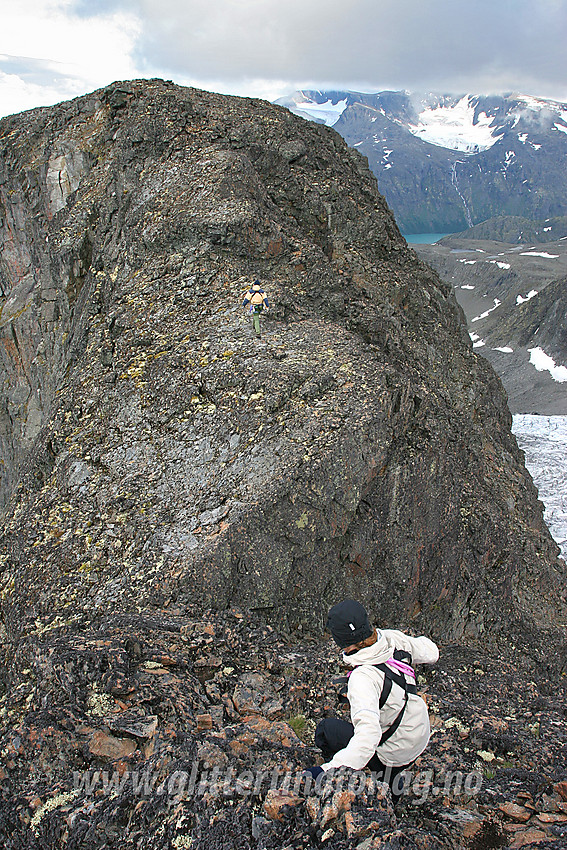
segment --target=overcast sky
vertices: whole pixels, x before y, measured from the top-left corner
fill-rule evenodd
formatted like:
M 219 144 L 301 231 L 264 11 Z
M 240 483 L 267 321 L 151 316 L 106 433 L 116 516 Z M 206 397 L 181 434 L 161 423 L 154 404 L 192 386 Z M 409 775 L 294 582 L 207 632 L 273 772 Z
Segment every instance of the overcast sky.
M 377 91 L 388 89 L 466 93 L 517 92 L 567 101 L 567 0 L 324 0 L 0 0 L 0 116 L 67 99 L 119 80 L 141 77 L 161 77 L 215 91 L 274 99 L 300 88 L 325 88 Z

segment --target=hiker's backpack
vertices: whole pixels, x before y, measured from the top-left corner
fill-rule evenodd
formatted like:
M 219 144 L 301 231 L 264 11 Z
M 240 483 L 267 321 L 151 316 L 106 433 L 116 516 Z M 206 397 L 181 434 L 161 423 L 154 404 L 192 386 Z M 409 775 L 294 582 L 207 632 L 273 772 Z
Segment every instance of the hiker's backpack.
M 411 667 L 412 657 L 410 653 L 403 650 L 395 650 L 391 659 L 383 663 L 372 665 L 382 671 L 384 675 L 384 681 L 379 699 L 379 706 L 382 710 L 388 699 L 394 683 L 404 690 L 404 704 L 392 723 L 382 734 L 378 747 L 390 739 L 399 727 L 406 709 L 409 694 L 417 694 L 416 685 L 406 681 L 405 675 L 415 678 L 415 673 Z M 349 674 L 334 680 L 337 684 L 341 685 L 343 689 L 339 697 L 346 700 L 346 693 Z
M 410 653 L 402 650 L 394 650 L 393 658 L 384 663 L 373 665 L 384 673 L 384 682 L 379 701 L 380 709 L 384 706 L 388 698 L 394 682 L 404 690 L 404 703 L 400 711 L 390 726 L 382 734 L 379 745 L 385 743 L 397 730 L 403 717 L 407 704 L 409 694 L 417 694 L 416 684 L 408 683 L 404 674 L 412 676 L 415 682 L 415 673 L 411 667 L 412 657 Z

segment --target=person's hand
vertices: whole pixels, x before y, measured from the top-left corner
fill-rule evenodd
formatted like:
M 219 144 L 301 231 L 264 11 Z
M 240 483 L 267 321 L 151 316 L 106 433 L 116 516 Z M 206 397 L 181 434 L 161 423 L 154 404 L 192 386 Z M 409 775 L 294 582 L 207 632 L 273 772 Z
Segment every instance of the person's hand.
M 315 779 L 323 773 L 323 769 L 319 766 L 313 766 L 308 768 L 303 771 L 303 775 L 307 777 L 308 775 Z

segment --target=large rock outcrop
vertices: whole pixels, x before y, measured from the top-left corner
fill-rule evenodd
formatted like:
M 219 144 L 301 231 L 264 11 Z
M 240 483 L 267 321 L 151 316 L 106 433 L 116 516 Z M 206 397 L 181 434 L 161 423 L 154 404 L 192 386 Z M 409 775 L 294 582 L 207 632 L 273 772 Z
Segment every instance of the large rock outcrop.
M 224 97 L 153 80 L 116 85 L 68 103 L 1 120 L 1 216 L 2 496 L 5 502 L 2 544 L 2 607 L 12 675 L 26 664 L 42 629 L 77 628 L 106 614 L 193 602 L 224 608 L 234 603 L 260 610 L 282 626 L 319 631 L 327 604 L 347 592 L 362 598 L 381 621 L 426 629 L 444 640 L 507 640 L 537 655 L 544 633 L 549 645 L 561 637 L 566 569 L 542 520 L 541 506 L 512 435 L 505 394 L 490 366 L 473 352 L 460 309 L 449 288 L 407 248 L 364 160 L 335 133 L 264 102 Z M 240 307 L 243 293 L 257 275 L 272 299 L 261 340 L 255 339 Z

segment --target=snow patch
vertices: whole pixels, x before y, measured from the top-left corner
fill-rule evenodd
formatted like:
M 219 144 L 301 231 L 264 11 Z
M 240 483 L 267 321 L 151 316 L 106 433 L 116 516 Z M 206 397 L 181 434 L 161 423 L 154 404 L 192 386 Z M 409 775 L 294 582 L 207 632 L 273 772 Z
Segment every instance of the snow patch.
M 555 123 L 554 126 L 556 129 L 562 132 L 567 134 L 567 127 L 559 124 Z
M 474 290 L 476 286 L 472 285 L 461 285 L 461 287 L 460 288 L 464 290 Z
M 501 305 L 501 301 L 495 297 L 494 302 L 494 306 L 478 316 L 472 319 L 471 322 L 475 322 L 482 319 L 486 318 L 487 316 Z
M 476 264 L 477 260 L 471 260 L 463 259 L 459 259 L 458 262 L 465 264 L 471 265 Z
M 500 269 L 510 269 L 511 265 L 508 263 L 503 262 L 494 260 L 490 260 L 486 261 L 492 264 L 496 264 Z
M 560 255 L 555 255 L 544 252 L 530 251 L 525 252 L 521 252 L 520 256 L 536 256 L 544 258 L 558 258 Z
M 320 104 L 310 100 L 297 103 L 295 108 L 312 116 L 323 121 L 328 126 L 333 126 L 338 120 L 347 106 L 347 98 L 339 101 L 335 104 L 329 99 L 324 103 Z
M 498 351 L 504 353 L 513 353 L 513 349 L 511 347 L 505 346 L 503 347 L 497 347 L 493 348 L 494 351 Z
M 477 153 L 493 146 L 503 135 L 495 135 L 495 130 L 492 126 L 494 119 L 483 112 L 478 115 L 475 122 L 475 110 L 471 95 L 466 95 L 453 106 L 440 106 L 426 109 L 419 114 L 417 124 L 407 126 L 411 133 L 426 142 L 442 147 L 467 153 Z
M 530 363 L 535 367 L 537 371 L 549 371 L 554 381 L 561 383 L 567 382 L 567 367 L 561 365 L 557 366 L 552 358 L 544 352 L 542 348 L 537 347 L 528 350 L 530 353 Z
M 534 290 L 532 290 L 524 297 L 523 297 L 519 294 L 516 299 L 516 305 L 519 305 L 528 301 L 532 298 L 538 295 L 538 291 Z
M 485 343 L 478 335 L 473 332 L 470 332 L 469 335 L 473 344 L 473 348 L 477 348 L 482 347 L 486 344 Z

